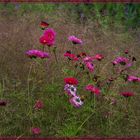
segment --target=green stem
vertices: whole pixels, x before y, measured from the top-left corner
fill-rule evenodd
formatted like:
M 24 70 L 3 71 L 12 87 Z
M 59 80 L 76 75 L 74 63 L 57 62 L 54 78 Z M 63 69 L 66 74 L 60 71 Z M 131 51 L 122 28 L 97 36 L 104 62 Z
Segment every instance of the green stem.
M 31 71 L 33 67 L 33 63 L 34 64 L 33 62 L 30 66 L 28 76 L 27 82 L 28 94 L 28 104 L 30 109 L 28 114 L 30 115 L 31 113 L 30 119 L 32 124 L 33 124 L 32 117 L 32 106 L 30 106 L 30 99 L 31 101 L 30 94 L 30 79 Z
M 95 112 L 95 111 L 91 113 L 92 114 L 88 116 L 78 128 L 76 133 L 76 135 L 79 131 L 83 126 L 92 116 Z

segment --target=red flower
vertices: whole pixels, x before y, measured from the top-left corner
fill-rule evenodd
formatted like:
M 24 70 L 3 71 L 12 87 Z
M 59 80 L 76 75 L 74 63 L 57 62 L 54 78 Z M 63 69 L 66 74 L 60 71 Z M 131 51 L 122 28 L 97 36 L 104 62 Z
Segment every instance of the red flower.
M 78 85 L 78 80 L 77 79 L 72 77 L 67 77 L 69 78 L 64 78 L 64 80 L 65 84 Z
M 68 52 L 67 51 L 64 55 L 64 56 L 69 58 L 71 60 L 78 61 L 79 60 L 78 57 L 73 54 L 72 54 Z
M 43 102 L 41 100 L 37 100 L 34 107 L 36 110 L 42 109 L 44 106 Z
M 41 129 L 39 128 L 32 128 L 31 130 L 33 134 L 38 135 L 41 133 Z
M 120 94 L 125 97 L 129 97 L 134 96 L 134 93 L 130 92 L 124 92 L 120 93 Z
M 43 30 L 49 26 L 49 24 L 47 22 L 43 21 L 41 21 L 40 26 Z

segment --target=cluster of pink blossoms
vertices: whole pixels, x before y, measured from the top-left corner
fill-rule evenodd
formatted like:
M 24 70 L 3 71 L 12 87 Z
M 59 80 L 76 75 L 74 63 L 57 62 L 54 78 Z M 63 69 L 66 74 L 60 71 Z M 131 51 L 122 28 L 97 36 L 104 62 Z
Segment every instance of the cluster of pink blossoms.
M 100 89 L 96 87 L 91 84 L 87 85 L 85 88 L 86 90 L 91 92 L 92 93 L 96 95 L 99 95 L 101 93 Z

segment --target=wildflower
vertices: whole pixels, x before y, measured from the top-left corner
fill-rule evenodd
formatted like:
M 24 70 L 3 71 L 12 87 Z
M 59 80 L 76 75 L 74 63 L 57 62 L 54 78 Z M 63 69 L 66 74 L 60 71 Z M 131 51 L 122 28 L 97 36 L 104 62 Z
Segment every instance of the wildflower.
M 76 96 L 77 89 L 74 85 L 66 84 L 64 88 L 65 92 L 66 91 L 69 96 Z
M 2 100 L 0 100 L 0 106 L 6 106 L 7 104 L 7 102 Z
M 49 26 L 48 22 L 42 21 L 41 20 L 40 26 L 42 30 L 43 30 Z
M 69 36 L 68 38 L 70 42 L 71 40 L 73 44 L 82 44 L 83 43 L 82 40 L 77 38 L 78 37 L 73 36 Z
M 99 95 L 101 92 L 99 88 L 92 86 L 94 85 L 88 84 L 90 85 L 87 85 L 85 89 L 97 95 Z
M 134 96 L 134 93 L 130 92 L 124 92 L 120 93 L 120 94 L 125 97 L 129 97 Z
M 67 52 L 63 55 L 66 57 L 68 57 L 69 61 L 70 60 L 78 61 L 79 60 L 77 56 L 71 53 Z
M 114 66 L 115 65 L 121 63 L 119 64 L 124 65 L 129 62 L 129 59 L 128 59 L 124 57 L 118 57 L 112 62 Z
M 83 61 L 84 63 L 89 62 L 91 62 L 95 59 L 93 57 L 87 56 L 84 58 L 83 57 Z
M 91 62 L 88 62 L 87 61 L 86 66 L 90 71 L 91 72 L 95 71 L 94 70 L 94 66 Z
M 100 54 L 96 54 L 94 57 L 95 59 L 100 61 L 104 58 L 103 55 Z
M 80 98 L 79 96 L 75 96 L 71 98 L 70 101 L 70 102 L 74 107 L 79 108 L 83 105 L 83 103 Z
M 69 78 L 64 78 L 64 80 L 65 84 L 76 85 L 78 85 L 78 80 L 77 79 L 72 77 L 67 77 Z
M 127 79 L 129 82 L 140 82 L 140 78 L 135 76 L 128 76 Z
M 40 43 L 44 45 L 48 45 L 49 47 L 53 45 L 54 45 L 55 41 L 56 33 L 53 29 L 49 28 L 45 30 L 43 36 L 40 37 Z
M 43 102 L 41 100 L 37 100 L 34 107 L 36 110 L 42 109 L 44 106 Z
M 38 57 L 43 59 L 44 58 L 49 58 L 49 54 L 46 52 L 45 52 L 38 50 L 29 50 L 25 53 L 31 58 L 37 58 Z
M 31 129 L 31 130 L 33 134 L 38 135 L 41 133 L 41 129 L 36 127 L 34 128 Z

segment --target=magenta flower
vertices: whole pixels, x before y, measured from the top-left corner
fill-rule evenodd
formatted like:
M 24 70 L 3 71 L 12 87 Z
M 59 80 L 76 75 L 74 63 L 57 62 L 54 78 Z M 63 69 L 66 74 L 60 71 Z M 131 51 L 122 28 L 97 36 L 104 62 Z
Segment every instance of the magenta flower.
M 85 87 L 86 90 L 91 92 L 97 95 L 99 95 L 101 92 L 99 88 L 93 86 L 93 85 L 90 84 Z
M 73 44 L 82 44 L 83 43 L 82 40 L 77 38 L 78 37 L 73 36 L 69 36 L 68 39 L 70 42 L 71 40 Z
M 127 80 L 130 82 L 140 82 L 140 78 L 135 76 L 128 76 Z
M 91 62 L 87 62 L 86 65 L 86 66 L 89 70 L 91 72 L 95 71 L 94 70 L 94 66 Z
M 120 93 L 120 94 L 125 97 L 129 97 L 134 96 L 134 93 L 130 92 L 124 92 Z
M 83 103 L 80 98 L 79 96 L 75 96 L 71 98 L 70 101 L 70 102 L 74 107 L 79 108 L 83 105 Z
M 40 37 L 40 43 L 43 45 L 48 45 L 49 47 L 55 44 L 56 33 L 53 29 L 49 28 L 45 30 L 43 36 Z
M 31 58 L 37 58 L 38 57 L 43 59 L 44 58 L 49 58 L 49 54 L 46 52 L 45 52 L 38 50 L 29 50 L 25 53 Z
M 89 56 L 85 56 L 87 57 L 83 58 L 83 62 L 85 63 L 90 62 L 92 62 L 95 58 Z
M 119 64 L 119 63 L 123 65 L 124 65 L 129 62 L 129 59 L 124 57 L 117 57 L 113 62 L 112 61 L 113 65 Z
M 41 129 L 39 128 L 32 128 L 31 130 L 33 134 L 38 135 L 41 133 Z
M 34 107 L 36 110 L 39 110 L 43 108 L 44 106 L 43 102 L 41 100 L 37 100 Z
M 79 59 L 77 56 L 71 53 L 66 52 L 64 55 L 66 57 L 68 57 L 68 59 L 76 61 L 80 60 Z
M 96 54 L 94 57 L 95 59 L 100 61 L 104 58 L 103 55 L 100 54 Z

